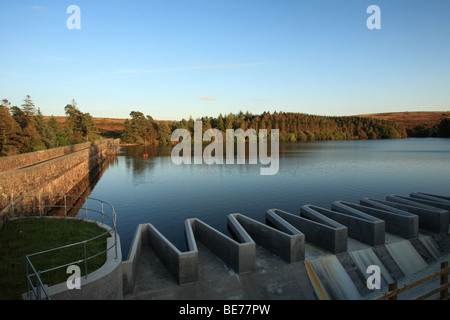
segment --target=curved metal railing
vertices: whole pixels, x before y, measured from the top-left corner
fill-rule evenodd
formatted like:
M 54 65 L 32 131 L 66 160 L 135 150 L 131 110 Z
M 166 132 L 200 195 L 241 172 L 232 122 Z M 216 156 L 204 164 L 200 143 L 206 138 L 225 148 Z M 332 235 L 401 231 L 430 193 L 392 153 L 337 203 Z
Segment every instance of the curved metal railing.
M 115 250 L 115 259 L 118 259 L 117 236 L 117 227 L 116 223 L 117 217 L 114 207 L 110 204 L 104 201 L 98 199 L 81 196 L 71 195 L 22 195 L 11 198 L 10 210 L 12 210 L 12 216 L 60 216 L 78 218 L 84 220 L 95 221 L 101 223 L 104 227 L 108 227 L 105 232 L 89 239 L 51 249 L 29 254 L 25 256 L 27 277 L 27 299 L 41 299 L 43 294 L 46 299 L 51 299 L 41 279 L 42 274 L 66 267 L 84 262 L 85 272 L 85 278 L 88 278 L 88 271 L 87 262 L 92 259 L 114 248 Z M 83 247 L 84 256 L 77 260 L 43 270 L 37 270 L 33 264 L 31 258 L 47 253 L 82 245 Z M 87 257 L 86 245 L 90 242 L 106 235 L 109 234 L 115 238 L 113 244 L 102 251 Z M 92 219 L 93 215 L 98 215 L 96 219 Z M 35 212 L 38 208 L 38 214 Z

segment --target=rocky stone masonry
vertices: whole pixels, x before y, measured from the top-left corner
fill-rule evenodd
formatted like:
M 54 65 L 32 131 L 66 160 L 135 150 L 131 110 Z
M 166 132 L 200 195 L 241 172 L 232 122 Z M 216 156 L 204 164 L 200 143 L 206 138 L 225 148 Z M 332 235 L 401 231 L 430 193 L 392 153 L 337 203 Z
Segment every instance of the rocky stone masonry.
M 29 195 L 46 194 L 61 195 L 65 194 L 84 178 L 88 175 L 93 173 L 95 168 L 106 160 L 109 150 L 109 146 L 112 139 L 105 139 L 90 143 L 84 143 L 72 146 L 47 150 L 2 158 L 0 160 L 0 226 L 11 213 L 10 207 L 11 199 L 15 197 L 16 201 L 19 195 Z M 5 170 L 5 168 L 14 168 L 9 170 Z M 10 163 L 17 163 L 14 166 Z

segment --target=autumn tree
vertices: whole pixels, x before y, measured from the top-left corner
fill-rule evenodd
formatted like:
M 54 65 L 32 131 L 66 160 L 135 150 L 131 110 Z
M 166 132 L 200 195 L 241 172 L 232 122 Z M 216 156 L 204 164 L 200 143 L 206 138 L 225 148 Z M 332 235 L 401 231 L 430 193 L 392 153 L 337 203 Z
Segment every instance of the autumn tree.
M 40 136 L 43 143 L 47 149 L 55 147 L 55 143 L 56 137 L 54 131 L 49 127 L 47 122 L 46 122 L 42 113 L 38 107 L 35 117 L 34 115 L 35 125 L 35 127 L 37 131 L 37 132 Z
M 21 146 L 20 139 L 20 131 L 21 129 L 18 123 L 15 121 L 10 112 L 10 103 L 7 99 L 3 99 L 0 103 L 0 156 L 11 155 L 20 153 Z
M 22 110 L 27 118 L 32 118 L 36 113 L 36 109 L 34 103 L 31 98 L 28 94 L 24 100 L 23 99 L 24 103 L 22 105 Z
M 172 143 L 171 142 L 171 131 L 167 123 L 168 122 L 163 121 L 159 123 L 158 124 L 158 139 L 159 143 L 164 145 Z
M 66 105 L 65 109 L 65 113 L 67 117 L 66 122 L 66 129 L 68 133 L 76 142 L 89 141 L 91 136 L 97 128 L 90 114 L 81 112 L 76 106 L 76 101 L 73 99 L 71 104 Z
M 50 131 L 54 134 L 53 147 L 59 147 L 69 145 L 71 144 L 71 139 L 67 136 L 66 132 L 60 123 L 56 119 L 56 118 L 52 116 L 52 117 L 48 120 L 47 125 Z
M 21 152 L 29 152 L 43 150 L 47 148 L 42 140 L 42 138 L 37 129 L 36 116 L 37 111 L 36 110 L 35 105 L 30 96 L 31 95 L 27 95 L 23 101 L 25 102 L 21 106 L 21 110 L 17 107 L 12 107 L 13 113 L 13 117 L 19 124 L 22 129 L 20 134 L 21 138 Z
M 155 144 L 158 138 L 157 125 L 153 118 L 150 116 L 146 116 L 141 112 L 137 111 L 133 111 L 130 113 L 131 119 L 126 120 L 124 124 L 124 129 L 121 140 L 125 143 L 140 144 Z

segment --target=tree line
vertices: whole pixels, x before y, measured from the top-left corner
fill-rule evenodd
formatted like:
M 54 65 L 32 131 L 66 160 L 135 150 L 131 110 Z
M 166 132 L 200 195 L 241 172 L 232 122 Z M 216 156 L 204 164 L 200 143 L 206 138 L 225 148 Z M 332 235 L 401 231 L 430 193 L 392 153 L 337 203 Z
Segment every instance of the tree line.
M 142 112 L 136 111 L 132 111 L 130 114 L 131 119 L 126 119 L 124 123 L 124 129 L 120 139 L 121 139 L 121 143 L 128 144 L 167 144 L 171 143 L 171 132 L 175 129 L 172 123 L 170 127 L 166 121 L 156 121 L 149 115 L 145 116 Z
M 211 128 L 219 129 L 224 134 L 226 129 L 255 129 L 258 133 L 259 129 L 267 129 L 269 134 L 271 129 L 278 129 L 280 141 L 291 142 L 301 142 L 335 140 L 374 139 L 395 139 L 407 137 L 406 129 L 402 126 L 390 121 L 360 117 L 337 117 L 310 115 L 301 113 L 267 112 L 257 115 L 247 112 L 240 112 L 236 114 L 231 113 L 226 115 L 221 114 L 217 117 L 203 117 L 195 119 L 202 122 L 202 133 Z M 179 127 L 194 132 L 194 119 L 168 122 L 155 121 L 151 116 L 144 116 L 143 112 L 134 111 L 130 113 L 131 119 L 125 120 L 125 127 L 121 139 L 122 143 L 141 144 L 165 144 L 170 143 L 171 132 Z
M 95 133 L 97 129 L 90 114 L 81 112 L 77 107 L 74 100 L 64 108 L 67 117 L 64 126 L 53 117 L 45 120 L 43 115 L 39 108 L 37 108 L 29 95 L 26 95 L 24 102 L 20 107 L 14 106 L 6 99 L 2 99 L 0 103 L 0 156 L 6 156 L 42 150 L 95 140 L 101 137 Z
M 408 131 L 402 126 L 394 122 L 372 118 L 349 116 L 323 116 L 286 112 L 264 112 L 260 114 L 254 114 L 240 111 L 239 113 L 231 113 L 214 117 L 199 117 L 195 121 L 202 121 L 202 133 L 211 128 L 215 128 L 225 133 L 226 129 L 254 129 L 258 131 L 265 128 L 269 134 L 271 129 L 278 129 L 281 142 L 300 142 L 337 140 L 392 139 L 405 138 L 409 136 L 417 136 L 450 137 L 450 119 L 444 119 L 439 126 L 431 127 L 421 126 Z M 0 100 L 0 156 L 4 156 L 36 151 L 88 141 L 92 141 L 101 138 L 91 115 L 80 111 L 74 99 L 64 109 L 67 120 L 62 124 L 52 116 L 47 121 L 28 94 L 20 107 L 14 106 L 6 99 Z M 121 142 L 125 144 L 155 144 L 165 145 L 171 143 L 171 134 L 175 129 L 182 128 L 194 132 L 194 121 L 192 117 L 178 121 L 158 121 L 139 111 L 132 111 L 129 118 L 124 121 L 124 129 L 121 134 Z
M 408 136 L 413 137 L 450 137 L 450 118 L 443 118 L 439 124 L 431 126 L 425 125 L 427 124 L 422 124 L 412 129 L 407 129 L 407 132 Z

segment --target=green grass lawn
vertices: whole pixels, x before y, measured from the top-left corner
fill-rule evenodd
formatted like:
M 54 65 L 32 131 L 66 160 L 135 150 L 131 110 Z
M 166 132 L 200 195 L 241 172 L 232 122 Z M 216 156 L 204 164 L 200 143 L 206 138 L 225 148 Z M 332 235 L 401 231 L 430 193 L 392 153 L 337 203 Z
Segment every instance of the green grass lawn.
M 78 219 L 50 218 L 46 217 L 39 218 L 29 217 L 7 221 L 0 232 L 0 299 L 20 299 L 27 290 L 25 255 L 66 245 L 90 239 L 107 231 L 100 227 L 96 223 L 83 221 Z M 84 255 L 83 244 L 29 258 L 38 271 L 69 263 L 83 259 Z M 50 286 L 66 281 L 71 274 L 66 273 L 67 267 L 46 273 L 41 276 L 43 283 Z M 107 234 L 86 244 L 87 257 L 97 254 L 106 249 L 106 238 L 111 235 Z M 106 260 L 106 252 L 88 261 L 88 273 L 94 271 L 103 265 Z M 85 273 L 85 266 L 83 262 L 79 264 L 83 276 Z

